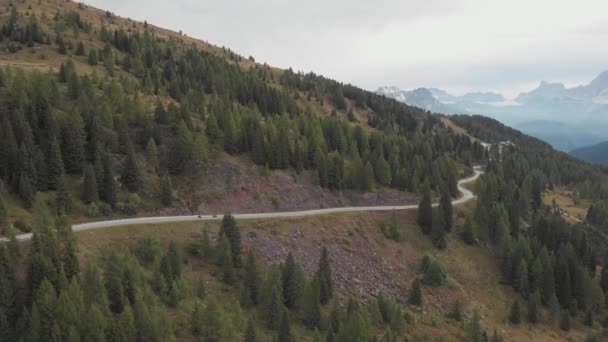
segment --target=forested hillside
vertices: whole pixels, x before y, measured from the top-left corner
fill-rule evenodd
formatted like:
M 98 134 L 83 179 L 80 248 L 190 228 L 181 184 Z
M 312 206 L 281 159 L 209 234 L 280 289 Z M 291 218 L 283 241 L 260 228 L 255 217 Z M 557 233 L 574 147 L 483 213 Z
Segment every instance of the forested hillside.
M 204 183 L 210 153 L 240 155 L 270 170 L 289 170 L 309 176 L 320 186 L 335 191 L 350 189 L 361 191 L 390 188 L 417 193 L 426 180 L 437 191 L 446 183 L 454 195 L 459 162 L 469 165 L 484 159 L 485 153 L 480 145 L 446 128 L 432 115 L 366 91 L 317 76 L 278 70 L 251 62 L 227 50 L 200 47 L 179 36 L 169 35 L 148 25 L 117 18 L 113 15 L 78 5 L 51 1 L 35 6 L 24 4 L 7 6 L 2 27 L 3 46 L 6 56 L 19 60 L 22 53 L 38 56 L 38 64 L 48 63 L 50 69 L 41 71 L 7 66 L 0 73 L 2 92 L 2 126 L 0 135 L 6 146 L 0 157 L 2 187 L 20 198 L 19 204 L 29 209 L 37 192 L 50 194 L 57 212 L 76 217 L 89 216 L 133 215 L 142 210 L 148 212 L 175 205 L 195 209 L 202 199 L 174 190 L 186 184 Z
M 597 227 L 607 227 L 608 183 L 605 171 L 550 149 L 548 145 L 482 116 L 442 117 L 353 86 L 312 74 L 277 69 L 195 39 L 80 4 L 59 0 L 0 2 L 0 229 L 7 240 L 0 245 L 0 341 L 379 341 L 453 339 L 472 341 L 500 341 L 506 338 L 596 338 L 601 325 L 607 325 L 608 272 L 602 251 L 592 247 L 586 225 L 569 226 L 555 209 L 542 204 L 542 192 L 553 187 L 567 187 L 596 202 L 586 220 Z M 112 230 L 77 234 L 70 229 L 72 223 L 139 215 L 153 216 L 171 213 L 214 214 L 241 208 L 225 199 L 243 200 L 247 183 L 258 183 L 252 202 L 261 202 L 267 188 L 272 188 L 272 208 L 279 211 L 288 199 L 294 209 L 322 208 L 325 202 L 292 203 L 321 194 L 339 205 L 356 203 L 381 204 L 383 194 L 420 202 L 418 213 L 391 213 L 336 218 L 326 215 L 313 222 L 237 222 L 227 214 L 219 227 L 198 227 L 187 233 L 171 226 L 147 227 L 166 232 L 162 238 L 154 234 L 112 235 Z M 452 208 L 452 198 L 459 196 L 457 180 L 480 164 L 486 171 L 475 186 L 478 202 Z M 31 242 L 17 242 L 16 234 L 34 232 Z M 522 321 L 538 336 L 523 332 Z M 257 203 L 244 210 L 266 208 Z M 509 301 L 508 316 L 500 308 Z M 232 176 L 247 174 L 238 183 Z

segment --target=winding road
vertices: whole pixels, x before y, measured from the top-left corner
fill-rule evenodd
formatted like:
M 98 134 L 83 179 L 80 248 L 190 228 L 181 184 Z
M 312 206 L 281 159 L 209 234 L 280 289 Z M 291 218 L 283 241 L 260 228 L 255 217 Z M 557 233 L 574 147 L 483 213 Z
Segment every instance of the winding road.
M 419 206 L 413 203 L 412 205 L 390 206 L 376 206 L 344 207 L 330 208 L 284 212 L 252 213 L 236 214 L 232 215 L 237 219 L 252 219 L 311 216 L 335 213 L 352 212 L 385 211 L 415 209 Z M 221 215 L 189 215 L 185 216 L 169 216 L 147 217 L 111 220 L 78 224 L 72 226 L 72 231 L 81 231 L 129 225 L 192 221 L 205 221 L 220 220 L 224 217 Z M 467 202 L 475 198 L 475 195 L 469 190 L 462 185 L 475 181 L 483 172 L 476 166 L 473 176 L 459 180 L 458 183 L 458 188 L 462 196 L 452 201 L 452 205 L 459 205 Z M 29 240 L 32 236 L 31 232 L 26 234 L 17 235 L 17 240 Z M 1 241 L 7 241 L 4 237 Z M 436 202 L 433 206 L 438 206 Z

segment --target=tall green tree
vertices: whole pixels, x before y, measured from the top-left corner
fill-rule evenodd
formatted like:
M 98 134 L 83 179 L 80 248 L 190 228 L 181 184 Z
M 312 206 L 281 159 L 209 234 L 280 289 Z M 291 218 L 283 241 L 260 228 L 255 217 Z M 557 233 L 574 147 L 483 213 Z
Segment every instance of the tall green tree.
M 161 192 L 160 196 L 161 202 L 164 206 L 170 206 L 172 203 L 174 199 L 174 192 L 170 176 L 166 171 L 162 178 L 161 183 Z
M 84 172 L 84 176 L 82 196 L 82 200 L 86 203 L 91 203 L 95 202 L 99 200 L 99 196 L 97 180 L 97 176 L 95 175 L 95 171 L 92 165 L 88 164 L 85 168 Z
M 52 138 L 49 150 L 48 159 L 48 167 L 47 171 L 48 183 L 48 188 L 51 190 L 57 190 L 62 180 L 61 179 L 64 173 L 63 161 L 60 147 L 58 142 L 56 138 Z
M 235 219 L 230 213 L 224 215 L 220 229 L 219 234 L 220 236 L 225 235 L 230 243 L 232 258 L 233 266 L 239 268 L 242 264 L 242 254 L 241 239 L 240 230 Z
M 431 194 L 430 187 L 427 181 L 424 186 L 423 194 L 419 203 L 417 214 L 417 224 L 421 227 L 424 234 L 430 234 L 433 228 L 433 212 Z
M 327 304 L 333 296 L 333 283 L 331 267 L 331 263 L 327 247 L 324 246 L 322 250 L 321 256 L 318 269 L 316 275 L 317 280 L 319 284 L 319 298 L 321 304 Z
M 125 163 L 122 171 L 121 178 L 122 183 L 128 191 L 133 192 L 137 192 L 141 188 L 143 181 L 143 177 L 141 169 L 135 152 L 133 146 L 129 143 L 127 147 L 127 153 Z
M 255 254 L 250 250 L 247 256 L 244 272 L 245 272 L 244 279 L 244 285 L 247 292 L 248 297 L 249 301 L 253 306 L 257 305 L 259 301 L 261 282 L 260 276 L 257 265 Z
M 147 167 L 156 174 L 159 170 L 160 164 L 159 153 L 158 148 L 154 139 L 150 138 L 147 143 L 146 148 Z
M 440 212 L 443 217 L 443 222 L 445 231 L 451 232 L 453 225 L 453 211 L 450 194 L 446 188 L 442 190 L 438 208 Z

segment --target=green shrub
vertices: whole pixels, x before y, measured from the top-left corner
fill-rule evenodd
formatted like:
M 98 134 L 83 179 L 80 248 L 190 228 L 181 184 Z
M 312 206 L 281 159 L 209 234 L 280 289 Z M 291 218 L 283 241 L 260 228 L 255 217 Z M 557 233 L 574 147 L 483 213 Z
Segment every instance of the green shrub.
M 427 285 L 436 287 L 445 285 L 447 281 L 447 271 L 443 265 L 433 257 L 426 255 L 422 261 L 421 269 L 423 273 L 423 282 Z
M 403 227 L 400 225 L 395 217 L 394 217 L 389 220 L 382 223 L 381 228 L 382 232 L 386 238 L 393 240 L 398 242 L 404 240 L 405 234 Z

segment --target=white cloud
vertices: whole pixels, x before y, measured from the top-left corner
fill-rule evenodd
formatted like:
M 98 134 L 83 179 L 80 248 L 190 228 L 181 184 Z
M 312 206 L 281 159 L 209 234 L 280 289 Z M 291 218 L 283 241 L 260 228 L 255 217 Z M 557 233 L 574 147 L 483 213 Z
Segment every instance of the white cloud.
M 470 0 L 442 0 L 420 1 L 378 0 L 374 1 L 336 0 L 332 1 L 244 0 L 211 1 L 207 0 L 146 1 L 88 0 L 92 5 L 173 29 L 182 30 L 189 35 L 231 48 L 245 55 L 250 55 L 274 65 L 319 73 L 371 89 L 383 84 L 395 84 L 402 87 L 433 86 L 455 89 L 496 89 L 513 93 L 521 87 L 545 79 L 555 81 L 587 80 L 608 66 L 605 62 L 608 56 L 608 22 L 604 19 L 608 10 L 608 2 L 595 0 L 564 1 L 560 0 L 514 0 L 510 1 Z

